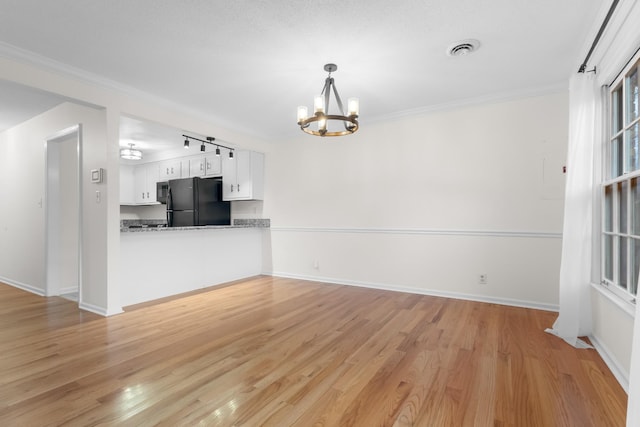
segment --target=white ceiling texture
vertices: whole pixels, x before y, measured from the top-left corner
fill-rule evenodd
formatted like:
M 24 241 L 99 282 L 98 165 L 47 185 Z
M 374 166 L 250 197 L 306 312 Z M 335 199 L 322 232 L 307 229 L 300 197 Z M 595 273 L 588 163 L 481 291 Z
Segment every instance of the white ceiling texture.
M 594 36 L 589 31 L 609 5 L 611 0 L 372 0 L 315 0 L 311 1 L 243 0 L 224 1 L 210 0 L 0 0 L 0 55 L 16 49 L 101 83 L 122 88 L 133 88 L 221 126 L 244 131 L 275 141 L 300 134 L 295 122 L 297 105 L 312 106 L 313 96 L 320 92 L 326 76 L 323 65 L 331 61 L 339 66 L 333 77 L 342 98 L 359 97 L 361 127 L 377 120 L 478 101 L 547 92 L 567 87 L 570 75 L 575 72 Z M 6 85 L 0 85 L 0 110 L 4 115 L 9 103 L 17 108 L 47 104 L 40 98 L 20 95 Z M 446 48 L 463 39 L 478 39 L 481 48 L 469 56 L 448 57 Z M 142 132 L 139 123 L 134 123 L 137 132 Z

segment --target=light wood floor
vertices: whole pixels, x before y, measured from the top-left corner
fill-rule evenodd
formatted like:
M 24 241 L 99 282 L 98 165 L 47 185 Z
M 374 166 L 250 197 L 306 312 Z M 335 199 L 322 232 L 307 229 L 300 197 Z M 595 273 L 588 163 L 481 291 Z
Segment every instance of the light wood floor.
M 225 287 L 136 308 L 108 319 L 78 310 L 73 302 L 59 298 L 42 298 L 0 284 L 0 426 L 93 425 L 318 426 L 598 426 L 625 426 L 626 395 L 594 350 L 576 350 L 543 330 L 554 322 L 556 313 L 449 299 L 267 277 L 260 277 Z

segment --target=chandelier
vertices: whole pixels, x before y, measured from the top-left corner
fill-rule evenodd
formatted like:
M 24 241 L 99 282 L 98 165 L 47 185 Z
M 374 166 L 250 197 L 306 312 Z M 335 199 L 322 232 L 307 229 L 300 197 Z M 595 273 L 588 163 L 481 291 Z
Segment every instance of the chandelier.
M 307 106 L 299 106 L 297 112 L 297 123 L 304 132 L 312 135 L 321 136 L 342 136 L 351 134 L 357 131 L 359 127 L 358 120 L 359 106 L 359 102 L 358 98 L 349 98 L 347 104 L 348 115 L 345 115 L 342 102 L 335 85 L 334 80 L 331 76 L 331 73 L 337 70 L 337 65 L 332 63 L 324 65 L 324 70 L 329 73 L 322 90 L 321 94 L 314 98 L 314 115 L 309 118 Z M 341 115 L 333 115 L 329 114 L 329 109 L 330 93 L 332 88 L 340 114 Z

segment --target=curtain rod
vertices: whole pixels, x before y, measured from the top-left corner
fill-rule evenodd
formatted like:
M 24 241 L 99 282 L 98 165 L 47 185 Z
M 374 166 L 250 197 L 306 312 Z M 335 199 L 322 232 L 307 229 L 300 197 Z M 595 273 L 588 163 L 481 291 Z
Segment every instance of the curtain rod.
M 597 33 L 595 38 L 583 62 L 578 71 L 578 73 L 583 73 L 586 71 L 587 63 L 590 57 L 598 43 L 602 34 L 604 31 L 619 1 L 620 0 L 613 0 L 613 1 L 605 18 Z

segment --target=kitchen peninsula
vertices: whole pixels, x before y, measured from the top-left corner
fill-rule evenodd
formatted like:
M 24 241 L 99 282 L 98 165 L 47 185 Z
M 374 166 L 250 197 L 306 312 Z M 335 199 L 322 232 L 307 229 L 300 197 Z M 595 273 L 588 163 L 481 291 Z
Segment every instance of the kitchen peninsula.
M 221 145 L 214 151 L 201 151 L 192 154 L 175 156 L 165 153 L 153 155 L 151 149 L 147 148 L 145 162 L 123 161 L 120 170 L 121 231 L 120 236 L 120 300 L 123 307 L 205 288 L 261 274 L 263 270 L 263 238 L 270 225 L 269 219 L 245 219 L 259 214 L 260 208 L 251 204 L 264 198 L 264 154 Z M 160 125 L 145 123 L 129 118 L 122 118 L 125 128 L 153 130 L 152 135 L 174 135 L 167 141 L 179 140 L 179 150 L 184 151 L 176 130 L 168 129 Z M 252 206 L 252 212 L 239 212 L 241 218 L 233 218 L 231 206 L 240 207 L 246 203 Z
M 157 226 L 161 221 L 155 223 L 141 222 L 139 228 L 135 221 L 121 221 L 120 245 L 121 263 L 121 301 L 123 307 L 196 290 L 257 275 L 262 272 L 262 257 L 263 235 L 270 225 L 269 219 L 235 219 L 233 225 L 221 226 L 172 227 Z

